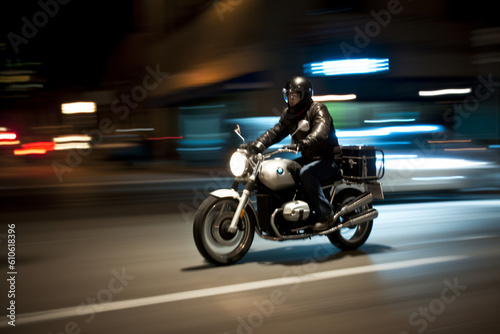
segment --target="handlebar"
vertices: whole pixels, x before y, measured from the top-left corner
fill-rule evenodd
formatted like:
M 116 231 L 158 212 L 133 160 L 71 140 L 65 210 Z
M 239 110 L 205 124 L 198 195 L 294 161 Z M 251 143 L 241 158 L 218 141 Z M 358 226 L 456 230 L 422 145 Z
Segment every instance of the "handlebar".
M 276 150 L 266 154 L 259 153 L 255 155 L 251 156 L 247 150 L 245 149 L 238 149 L 239 151 L 244 152 L 255 162 L 260 161 L 266 160 L 267 159 L 274 155 L 281 153 L 293 153 L 297 154 L 300 152 L 297 150 L 293 150 L 286 148 L 283 147 Z
M 273 155 L 279 153 L 294 153 L 296 154 L 300 152 L 297 150 L 293 150 L 288 148 L 282 147 L 284 148 L 277 149 L 277 150 L 270 153 L 268 154 Z

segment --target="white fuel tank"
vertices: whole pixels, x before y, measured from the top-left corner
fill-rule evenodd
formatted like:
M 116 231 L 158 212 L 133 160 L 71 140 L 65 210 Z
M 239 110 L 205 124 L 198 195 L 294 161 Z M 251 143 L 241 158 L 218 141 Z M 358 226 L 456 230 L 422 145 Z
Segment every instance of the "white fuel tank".
M 295 182 L 292 175 L 287 167 L 292 164 L 297 164 L 294 161 L 286 159 L 276 158 L 277 159 L 268 160 L 263 162 L 261 171 L 259 175 L 260 181 L 266 186 L 272 190 L 278 191 L 295 187 Z

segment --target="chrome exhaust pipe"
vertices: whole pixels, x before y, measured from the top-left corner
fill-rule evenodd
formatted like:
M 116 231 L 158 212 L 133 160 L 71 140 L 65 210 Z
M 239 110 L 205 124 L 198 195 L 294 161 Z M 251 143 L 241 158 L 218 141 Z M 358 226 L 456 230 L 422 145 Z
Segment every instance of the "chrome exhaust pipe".
M 378 212 L 377 210 L 372 208 L 364 211 L 358 215 L 355 216 L 350 219 L 341 225 L 344 227 L 353 226 L 351 225 L 356 225 L 368 222 L 378 217 Z
M 338 225 L 335 226 L 325 231 L 318 233 L 320 235 L 326 235 L 337 231 L 341 229 L 342 228 L 361 224 L 366 223 L 373 220 L 378 217 L 378 212 L 376 209 L 370 208 L 353 217 L 342 224 Z
M 365 205 L 372 203 L 373 199 L 373 195 L 371 193 L 365 192 L 354 200 L 354 201 L 348 204 L 343 207 L 334 215 L 333 220 L 336 221 L 342 216 L 343 216 Z

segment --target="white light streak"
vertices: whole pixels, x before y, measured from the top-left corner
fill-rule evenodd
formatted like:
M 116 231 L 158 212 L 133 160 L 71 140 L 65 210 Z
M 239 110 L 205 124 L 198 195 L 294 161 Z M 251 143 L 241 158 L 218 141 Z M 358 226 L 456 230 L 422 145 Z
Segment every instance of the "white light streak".
M 417 181 L 433 181 L 446 180 L 450 180 L 465 179 L 465 176 L 439 176 L 437 177 L 413 177 L 412 180 Z
M 70 143 L 56 143 L 54 147 L 54 150 L 62 150 L 81 149 L 89 149 L 90 147 L 89 143 L 83 142 L 77 143 L 79 142 L 74 142 Z
M 56 143 L 63 143 L 79 141 L 82 142 L 87 142 L 91 141 L 91 137 L 87 135 L 70 135 L 66 136 L 62 136 L 53 138 L 53 141 Z
M 63 115 L 64 114 L 68 114 L 85 113 L 92 113 L 96 112 L 96 104 L 93 102 L 75 102 L 73 103 L 66 103 L 61 105 Z
M 344 131 L 338 130 L 336 135 L 340 138 L 361 137 L 386 136 L 397 133 L 418 133 L 433 132 L 440 131 L 442 128 L 436 125 L 416 125 L 414 126 L 400 126 L 384 127 L 365 130 L 358 130 Z
M 446 89 L 427 91 L 419 91 L 419 96 L 423 96 L 427 97 L 431 96 L 450 95 L 455 95 L 468 94 L 472 92 L 471 88 L 462 88 L 460 89 Z
M 314 96 L 311 98 L 315 101 L 320 102 L 339 101 L 343 101 L 354 100 L 358 97 L 354 94 L 345 94 L 343 95 L 330 95 Z
M 413 122 L 417 120 L 414 118 L 410 118 L 412 119 L 391 119 L 373 120 L 364 120 L 364 123 L 387 123 L 404 122 Z

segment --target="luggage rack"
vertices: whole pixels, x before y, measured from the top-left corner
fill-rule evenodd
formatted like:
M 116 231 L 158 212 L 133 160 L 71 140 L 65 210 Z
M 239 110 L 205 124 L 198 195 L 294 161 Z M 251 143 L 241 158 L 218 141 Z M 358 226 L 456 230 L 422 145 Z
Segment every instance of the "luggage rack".
M 385 159 L 384 152 L 380 149 L 378 149 L 373 146 L 368 146 L 361 145 L 357 146 L 341 146 L 342 154 L 342 163 L 341 170 L 342 168 L 343 179 L 348 180 L 364 181 L 377 180 L 381 179 L 385 173 Z M 377 156 L 377 152 L 380 152 L 382 157 L 380 166 L 377 168 L 376 164 Z

